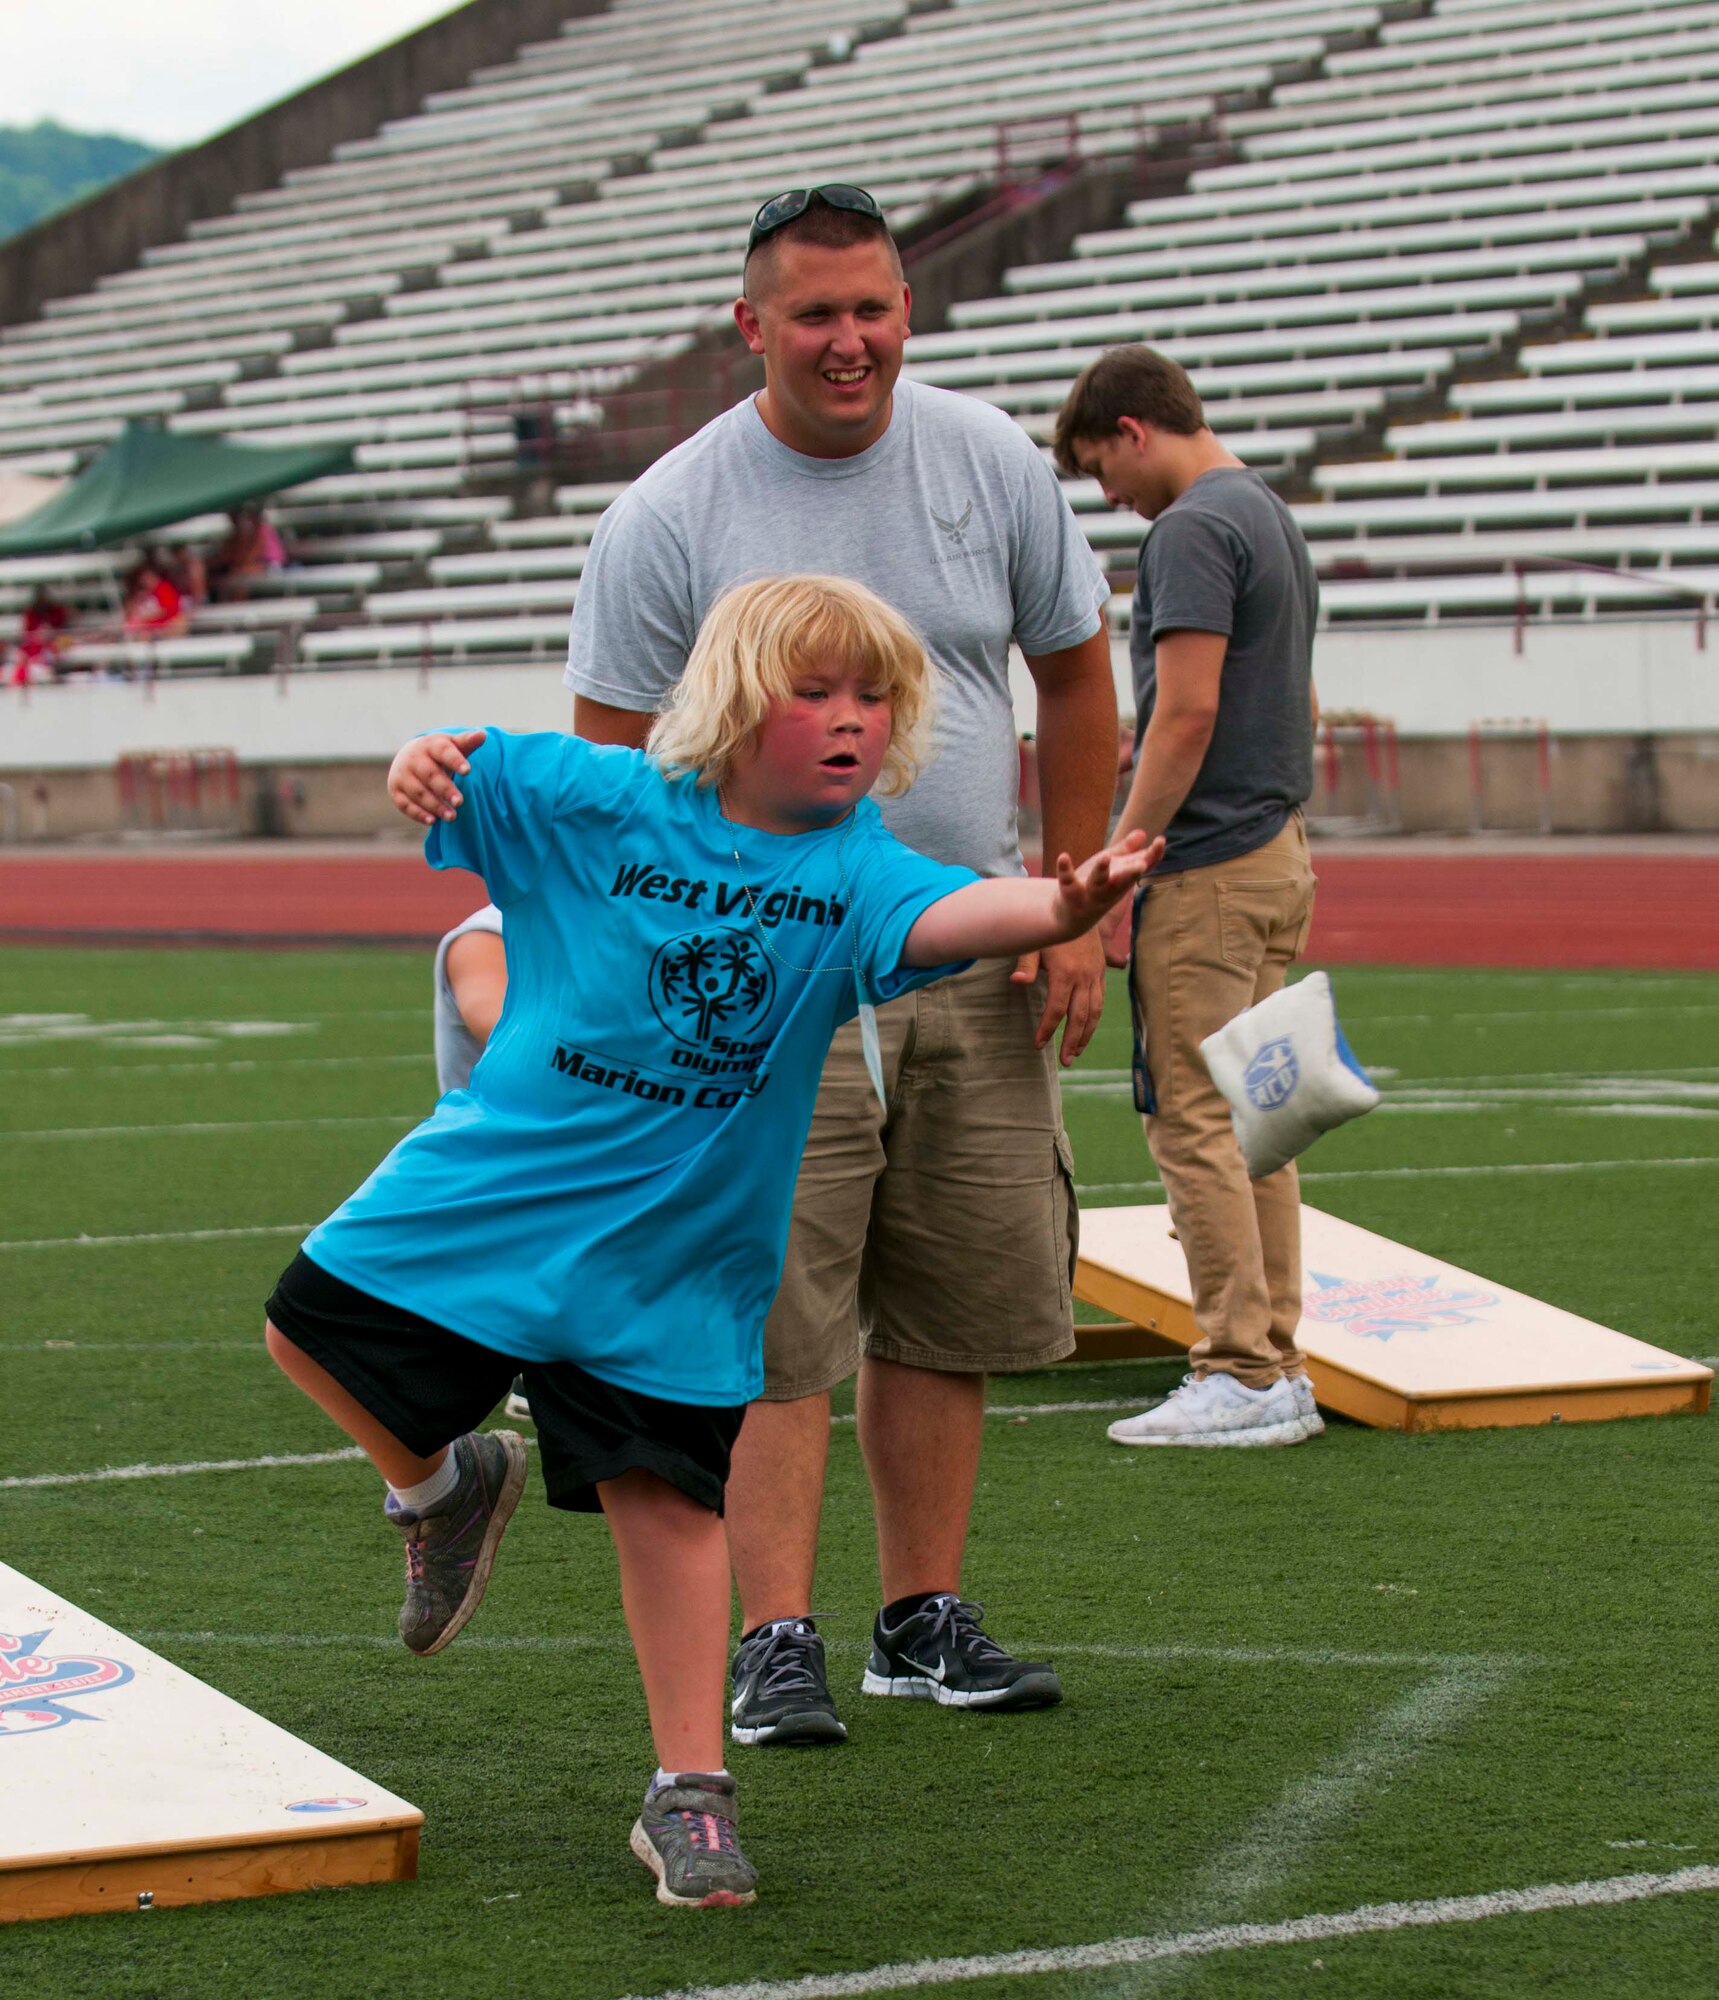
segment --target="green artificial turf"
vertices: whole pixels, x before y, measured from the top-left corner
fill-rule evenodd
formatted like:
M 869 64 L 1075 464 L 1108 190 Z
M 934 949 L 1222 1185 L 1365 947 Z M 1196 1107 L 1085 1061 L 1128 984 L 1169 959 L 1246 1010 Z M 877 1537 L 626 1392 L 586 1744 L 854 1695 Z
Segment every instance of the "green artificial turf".
M 0 1491 L 0 1556 L 425 1809 L 417 1883 L 0 1931 L 0 1992 L 102 1996 L 516 1996 L 593 2000 L 942 1957 L 1037 1949 L 1719 1862 L 1719 1708 L 1712 1677 L 1715 1431 L 1708 1417 L 1406 1438 L 1333 1421 L 1324 1440 L 1290 1452 L 1120 1452 L 1103 1439 L 1104 1412 L 1038 1412 L 1042 1403 L 1142 1399 L 1174 1384 L 1176 1364 L 1132 1361 L 998 1381 L 992 1397 L 1035 1413 L 989 1424 L 966 1582 L 1005 1642 L 1055 1657 L 1069 1693 L 1059 1710 L 993 1718 L 858 1696 L 875 1587 L 865 1483 L 851 1423 L 835 1428 L 818 1600 L 852 1740 L 837 1753 L 737 1752 L 746 1845 L 764 1875 L 760 1904 L 738 1914 L 661 1911 L 625 1839 L 652 1757 L 601 1521 L 521 1508 L 480 1618 L 445 1657 L 416 1662 L 391 1639 L 399 1558 L 367 1467 L 346 1463 Z M 356 1183 L 431 1097 L 427 961 L 411 953 L 10 952 L 1 966 L 0 1477 L 329 1450 L 344 1441 L 270 1367 L 258 1342 L 262 1302 L 297 1238 Z M 1346 971 L 1336 981 L 1350 1041 L 1388 1075 L 1386 1108 L 1323 1141 L 1306 1161 L 1308 1200 L 1485 1274 L 1690 1355 L 1717 1351 L 1710 1226 L 1719 1179 L 1719 1159 L 1719 979 Z M 939 1990 L 1036 2000 L 1139 1993 L 1710 1996 L 1719 1985 L 1711 1893 L 1085 1972 L 1010 1973 Z M 1127 1097 L 1124 1010 L 1115 1004 L 1068 1100 L 1085 1201 L 1152 1200 L 1151 1171 Z M 1425 1174 L 1509 1164 L 1558 1171 Z

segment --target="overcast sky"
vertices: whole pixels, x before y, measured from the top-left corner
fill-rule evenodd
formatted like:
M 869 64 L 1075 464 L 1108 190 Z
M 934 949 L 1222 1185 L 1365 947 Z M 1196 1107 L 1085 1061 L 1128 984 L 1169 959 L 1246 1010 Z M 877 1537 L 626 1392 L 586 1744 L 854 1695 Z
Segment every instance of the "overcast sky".
M 451 0 L 152 0 L 0 0 L 0 42 L 5 58 L 5 89 L 0 94 L 0 123 L 30 125 L 45 117 L 84 131 L 112 132 L 169 147 L 198 141 L 448 10 Z

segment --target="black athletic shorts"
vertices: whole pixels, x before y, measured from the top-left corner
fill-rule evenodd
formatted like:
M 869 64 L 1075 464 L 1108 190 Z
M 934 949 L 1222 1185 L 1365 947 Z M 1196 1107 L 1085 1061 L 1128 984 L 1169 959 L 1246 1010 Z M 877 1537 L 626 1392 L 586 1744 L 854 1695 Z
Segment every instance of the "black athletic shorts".
M 634 1392 L 597 1378 L 570 1361 L 534 1362 L 500 1353 L 343 1282 L 300 1253 L 283 1274 L 266 1308 L 269 1321 L 338 1381 L 410 1451 L 425 1457 L 479 1425 L 506 1395 L 516 1375 L 524 1376 L 550 1504 L 573 1511 L 601 1511 L 596 1483 L 644 1468 L 720 1515 L 733 1445 L 747 1407 L 686 1405 Z

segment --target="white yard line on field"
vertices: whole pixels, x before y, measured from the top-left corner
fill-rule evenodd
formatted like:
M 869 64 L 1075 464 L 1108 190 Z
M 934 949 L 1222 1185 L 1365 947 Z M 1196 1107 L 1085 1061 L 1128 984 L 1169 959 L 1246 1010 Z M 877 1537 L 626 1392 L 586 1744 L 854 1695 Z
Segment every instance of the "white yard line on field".
M 422 1114 L 389 1114 L 331 1117 L 292 1118 L 55 1128 L 21 1131 L 0 1132 L 0 1139 L 9 1144 L 24 1141 L 51 1141 L 222 1134 L 293 1129 L 316 1129 L 385 1124 L 408 1126 L 422 1122 Z
M 316 1225 L 308 1223 L 254 1225 L 98 1236 L 84 1235 L 65 1237 L 0 1240 L 0 1251 L 76 1248 L 81 1249 L 147 1244 L 219 1241 L 259 1236 L 306 1235 Z
M 1441 1736 L 1448 1736 L 1500 1690 L 1513 1668 L 1509 1661 L 1479 1657 L 1452 1662 L 1428 1676 L 1363 1729 L 1327 1763 L 1295 1781 L 1202 1870 L 1168 1915 L 1167 1924 L 1181 1933 L 1226 1919 L 1272 1898 L 1295 1874 L 1310 1849 L 1358 1811 L 1368 1796 Z M 1150 1971 L 1135 1967 L 1097 1989 L 1118 1995 L 1156 1989 L 1185 1975 L 1191 1963 L 1183 1958 Z
M 1602 1171 L 1719 1167 L 1719 1154 L 1702 1156 L 1658 1157 L 1601 1160 L 1444 1165 L 1304 1172 L 1299 1176 L 1303 1185 L 1334 1182 L 1512 1175 L 1563 1174 Z M 1075 1191 L 1080 1197 L 1131 1192 L 1163 1194 L 1161 1181 L 1146 1180 L 1080 1184 Z
M 1065 1655 L 1163 1663 L 1198 1661 L 1248 1665 L 1356 1669 L 1414 1669 L 1450 1672 L 1495 1668 L 1501 1671 L 1526 1663 L 1526 1656 L 1373 1653 L 1287 1646 L 1220 1646 L 1168 1643 L 1151 1647 L 1094 1642 L 1058 1643 L 1050 1650 Z M 208 1629 L 139 1631 L 131 1635 L 146 1645 L 201 1644 L 251 1649 L 291 1649 L 356 1646 L 396 1649 L 401 1642 L 393 1635 L 225 1632 Z M 506 1636 L 468 1633 L 461 1638 L 459 1649 L 486 1648 L 497 1650 L 557 1652 L 604 1646 L 626 1647 L 629 1642 L 621 1634 L 610 1638 L 575 1635 Z M 868 1637 L 827 1640 L 831 1652 L 856 1655 L 870 1646 Z
M 130 1465 L 75 1472 L 0 1477 L 0 1490 L 33 1489 L 200 1474 L 317 1466 L 361 1460 L 366 1456 L 358 1446 L 352 1446 L 317 1453 L 267 1455 L 254 1458 Z
M 1497 1918 L 1620 1905 L 1657 1898 L 1719 1889 L 1719 1866 L 1703 1865 L 1661 1874 L 1646 1873 L 1414 1901 L 1391 1902 L 1272 1923 L 1236 1923 L 1166 1935 L 1116 1938 L 1088 1945 L 903 1962 L 847 1973 L 680 1988 L 650 1996 L 650 2000 L 860 2000 L 864 1997 L 1011 1976 L 1062 1974 L 1197 1959 L 1238 1950 L 1325 1943 L 1416 1928 L 1475 1923 Z
M 203 1645 L 245 1649 L 285 1650 L 330 1648 L 344 1650 L 355 1648 L 402 1652 L 402 1643 L 396 1635 L 361 1634 L 225 1633 L 211 1630 L 138 1631 L 129 1636 L 148 1646 Z M 459 1650 L 540 1653 L 565 1653 L 601 1649 L 630 1650 L 630 1641 L 623 1635 L 595 1637 L 573 1635 L 509 1636 L 466 1632 L 461 1636 Z
M 38 1066 L 22 1065 L 0 1066 L 0 1076 L 25 1081 L 106 1076 L 133 1077 L 191 1073 L 226 1074 L 278 1069 L 372 1068 L 408 1065 L 430 1066 L 434 1060 L 432 1053 L 296 1058 L 211 1058 L 160 1063 Z

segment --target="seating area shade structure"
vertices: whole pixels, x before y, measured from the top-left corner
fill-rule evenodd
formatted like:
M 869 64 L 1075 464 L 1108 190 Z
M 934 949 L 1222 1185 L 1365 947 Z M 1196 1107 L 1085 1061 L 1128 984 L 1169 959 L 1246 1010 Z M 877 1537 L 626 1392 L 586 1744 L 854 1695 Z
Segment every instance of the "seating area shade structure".
M 86 470 L 43 505 L 0 530 L 0 556 L 31 556 L 67 550 L 89 550 L 129 540 L 201 515 L 227 510 L 305 481 L 351 470 L 353 451 L 348 443 L 288 447 L 240 445 L 218 436 L 186 436 L 134 421 Z

